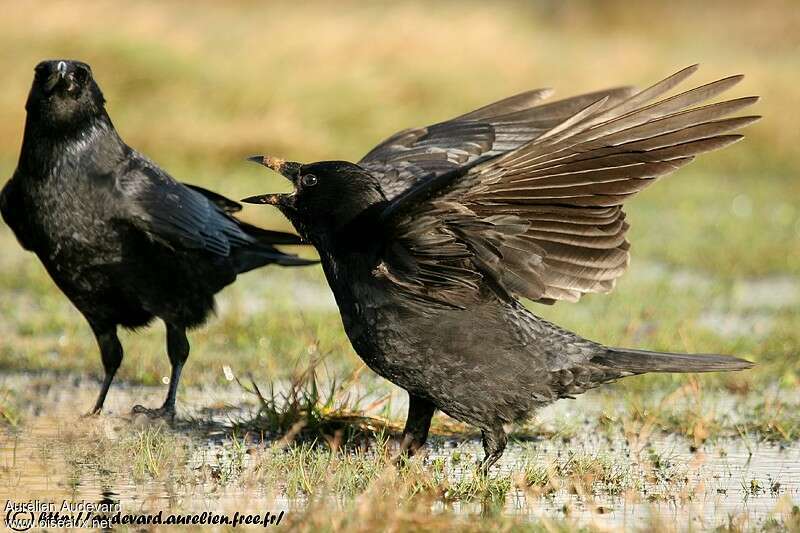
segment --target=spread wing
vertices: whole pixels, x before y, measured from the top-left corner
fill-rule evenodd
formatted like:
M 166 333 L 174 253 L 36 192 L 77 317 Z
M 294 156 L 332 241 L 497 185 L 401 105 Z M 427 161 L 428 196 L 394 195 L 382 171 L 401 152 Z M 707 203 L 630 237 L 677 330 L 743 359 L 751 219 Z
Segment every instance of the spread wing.
M 438 175 L 432 174 L 394 199 L 384 211 L 381 219 L 392 239 L 381 268 L 385 276 L 412 299 L 464 308 L 484 282 L 506 297 L 515 294 L 548 304 L 558 300 L 576 301 L 585 293 L 610 291 L 629 263 L 629 245 L 625 237 L 628 227 L 622 207 L 625 201 L 657 179 L 687 164 L 698 154 L 722 147 L 742 138 L 730 132 L 759 119 L 754 116 L 724 118 L 758 100 L 754 96 L 699 106 L 737 83 L 742 76 L 729 77 L 650 104 L 696 70 L 692 66 L 610 107 L 608 96 L 595 101 L 519 148 L 498 156 L 484 156 L 463 167 Z
M 542 105 L 538 105 L 553 92 L 548 89 L 537 89 L 513 96 L 444 122 L 429 126 L 409 129 L 397 133 L 382 142 L 362 158 L 359 165 L 371 171 L 379 180 L 386 195 L 390 200 L 431 173 L 440 173 L 450 171 L 488 155 L 497 155 L 517 148 L 552 128 L 588 105 L 604 97 L 608 98 L 606 105 L 611 106 L 627 98 L 635 91 L 631 87 L 621 87 L 578 96 Z
M 279 232 L 270 232 L 249 226 L 234 218 L 231 214 L 241 209 L 238 203 L 200 187 L 183 185 L 172 178 L 156 165 L 136 153 L 117 179 L 116 189 L 123 197 L 122 204 L 126 206 L 123 220 L 142 230 L 153 239 L 174 248 L 180 248 L 204 250 L 219 256 L 229 256 L 232 249 L 267 242 L 275 244 L 299 244 L 299 238 L 293 235 Z M 264 239 L 262 233 L 271 235 L 275 240 Z

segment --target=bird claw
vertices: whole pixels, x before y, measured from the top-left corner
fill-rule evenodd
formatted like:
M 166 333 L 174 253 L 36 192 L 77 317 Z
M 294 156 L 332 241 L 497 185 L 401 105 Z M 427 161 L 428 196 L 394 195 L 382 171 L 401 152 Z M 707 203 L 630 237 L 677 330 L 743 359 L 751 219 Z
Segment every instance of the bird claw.
M 401 452 L 391 457 L 390 461 L 392 465 L 396 468 L 400 468 L 408 464 L 411 458 L 407 452 Z
M 175 416 L 175 410 L 163 407 L 157 408 L 158 409 L 147 408 L 141 405 L 135 405 L 132 409 L 132 414 L 143 414 L 150 418 L 161 418 L 169 420 L 173 420 Z
M 417 452 L 423 445 L 415 444 L 412 436 L 405 434 L 400 444 L 398 451 L 390 460 L 393 465 L 398 468 L 408 464 L 412 457 L 416 455 Z

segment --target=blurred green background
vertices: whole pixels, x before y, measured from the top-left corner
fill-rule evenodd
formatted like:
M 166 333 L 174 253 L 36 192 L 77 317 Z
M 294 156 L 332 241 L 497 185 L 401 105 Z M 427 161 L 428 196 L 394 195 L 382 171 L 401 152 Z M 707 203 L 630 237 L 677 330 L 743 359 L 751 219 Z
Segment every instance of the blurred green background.
M 560 97 L 622 84 L 647 85 L 697 61 L 703 66 L 691 85 L 739 72 L 747 76 L 730 96 L 762 95 L 753 111 L 766 117 L 748 130 L 744 142 L 705 157 L 647 190 L 628 205 L 633 262 L 614 294 L 535 310 L 597 341 L 648 348 L 736 353 L 765 363 L 749 374 L 718 377 L 733 388 L 760 382 L 797 387 L 800 310 L 800 204 L 798 107 L 800 103 L 800 11 L 795 1 L 662 2 L 330 2 L 72 1 L 56 2 L 3 2 L 0 23 L 0 175 L 12 175 L 23 131 L 24 103 L 36 62 L 46 58 L 76 58 L 90 63 L 108 101 L 108 111 L 124 139 L 167 169 L 176 179 L 205 185 L 235 199 L 285 186 L 272 174 L 242 160 L 249 154 L 266 153 L 302 161 L 359 158 L 381 139 L 402 128 L 435 122 L 526 89 L 549 85 Z M 330 354 L 330 363 L 344 371 L 360 365 L 347 343 L 318 268 L 288 271 L 270 268 L 246 276 L 222 294 L 219 318 L 193 335 L 193 352 L 185 374 L 185 384 L 224 382 L 222 363 L 263 380 L 287 375 L 294 363 L 315 352 Z M 20 250 L 6 226 L 0 226 L 0 368 L 7 370 L 56 370 L 101 373 L 100 361 L 88 327 L 51 282 L 35 257 Z M 126 339 L 127 355 L 119 377 L 135 382 L 156 383 L 169 371 L 160 327 Z M 244 218 L 273 227 L 289 228 L 271 209 L 247 207 Z M 632 380 L 630 387 L 647 387 L 660 377 Z

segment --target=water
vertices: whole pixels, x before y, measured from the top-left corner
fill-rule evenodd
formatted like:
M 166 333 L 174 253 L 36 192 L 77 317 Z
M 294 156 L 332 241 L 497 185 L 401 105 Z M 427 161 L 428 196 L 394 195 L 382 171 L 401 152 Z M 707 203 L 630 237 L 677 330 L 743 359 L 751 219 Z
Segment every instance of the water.
M 649 439 L 646 450 L 634 450 L 622 440 L 608 441 L 589 435 L 566 443 L 555 441 L 544 441 L 534 444 L 510 446 L 500 465 L 500 471 L 511 474 L 521 471 L 524 464 L 532 459 L 543 465 L 568 461 L 570 452 L 577 457 L 601 458 L 613 465 L 612 475 L 632 476 L 619 485 L 597 482 L 581 495 L 567 482 L 553 492 L 543 495 L 531 490 L 515 489 L 507 499 L 503 511 L 535 520 L 571 517 L 582 523 L 608 527 L 645 527 L 655 516 L 666 523 L 712 527 L 725 523 L 729 518 L 754 526 L 762 524 L 789 502 L 800 502 L 800 446 L 783 447 L 775 445 L 761 444 L 749 449 L 737 440 L 726 439 L 692 453 L 689 445 L 683 438 L 659 436 Z M 656 454 L 669 464 L 665 478 L 654 478 L 644 474 L 650 453 Z M 481 457 L 479 442 L 471 442 L 457 449 Z M 447 457 L 448 449 L 436 449 L 432 456 Z M 475 503 L 461 506 L 466 511 L 476 511 Z

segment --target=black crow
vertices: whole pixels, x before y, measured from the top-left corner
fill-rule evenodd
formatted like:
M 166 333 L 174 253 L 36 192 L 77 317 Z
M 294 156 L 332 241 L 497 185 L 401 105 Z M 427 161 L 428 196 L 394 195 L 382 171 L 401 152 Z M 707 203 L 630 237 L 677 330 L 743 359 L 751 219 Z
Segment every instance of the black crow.
M 55 60 L 38 63 L 26 106 L 27 116 L 18 167 L 0 195 L 0 211 L 24 249 L 35 252 L 57 285 L 87 319 L 97 339 L 106 376 L 92 413 L 99 413 L 124 352 L 117 336 L 117 327 L 141 328 L 157 317 L 166 323 L 167 349 L 172 368 L 168 394 L 161 409 L 148 410 L 136 405 L 135 410 L 157 415 L 174 416 L 176 393 L 181 371 L 190 351 L 185 330 L 202 324 L 214 309 L 214 294 L 235 280 L 238 274 L 272 263 L 290 266 L 314 263 L 279 251 L 275 244 L 300 244 L 296 235 L 257 228 L 233 217 L 241 205 L 204 188 L 179 183 L 151 161 L 125 144 L 116 131 L 104 107 L 105 101 L 88 65 L 79 61 Z
M 518 296 L 542 303 L 578 300 L 582 294 L 610 291 L 629 263 L 623 202 L 650 183 L 690 162 L 697 154 L 725 146 L 742 138 L 729 132 L 755 121 L 759 117 L 722 118 L 757 101 L 753 96 L 698 107 L 738 82 L 741 75 L 723 79 L 662 100 L 657 99 L 697 70 L 691 66 L 645 90 L 618 88 L 539 105 L 548 90 L 529 91 L 433 126 L 403 130 L 380 144 L 357 163 L 331 161 L 303 164 L 259 156 L 252 159 L 286 176 L 294 186 L 293 193 L 255 196 L 242 201 L 277 205 L 302 236 L 317 248 L 351 344 L 370 368 L 409 392 L 409 408 L 402 447 L 411 453 L 424 444 L 435 409 L 483 430 L 484 472 L 501 456 L 507 441 L 504 425 L 527 418 L 534 409 L 622 377 L 651 372 L 698 372 L 747 369 L 751 362 L 720 355 L 692 355 L 607 347 L 540 319 L 519 302 Z

